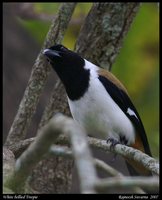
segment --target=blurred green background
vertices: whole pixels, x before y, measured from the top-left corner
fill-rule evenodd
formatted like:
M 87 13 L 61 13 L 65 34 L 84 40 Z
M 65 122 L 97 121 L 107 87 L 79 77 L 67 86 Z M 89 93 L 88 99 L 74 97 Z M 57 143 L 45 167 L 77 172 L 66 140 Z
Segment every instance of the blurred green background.
M 131 97 L 142 119 L 145 128 L 147 133 L 153 155 L 157 158 L 159 157 L 159 9 L 157 3 L 142 3 L 139 11 L 124 41 L 123 46 L 117 59 L 113 66 L 112 71 L 121 81 L 125 85 L 128 90 Z M 93 3 L 78 3 L 73 16 L 70 24 L 65 36 L 63 43 L 66 46 L 71 49 L 73 49 L 78 34 L 82 23 Z M 18 19 L 20 23 L 31 35 L 36 41 L 41 46 L 48 31 L 50 24 L 50 20 L 30 19 L 23 19 L 19 17 Z M 34 3 L 33 6 L 35 13 L 41 16 L 44 15 L 49 18 L 56 14 L 61 3 Z

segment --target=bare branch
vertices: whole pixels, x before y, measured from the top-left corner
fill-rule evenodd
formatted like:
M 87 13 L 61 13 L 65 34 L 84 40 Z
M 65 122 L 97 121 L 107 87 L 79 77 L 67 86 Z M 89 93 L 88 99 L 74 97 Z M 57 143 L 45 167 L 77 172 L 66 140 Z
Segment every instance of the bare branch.
M 33 67 L 29 81 L 23 97 L 20 104 L 19 109 L 12 125 L 8 135 L 7 140 L 5 144 L 7 146 L 9 146 L 16 143 L 25 138 L 26 132 L 31 120 L 34 113 L 39 100 L 40 95 L 44 87 L 51 68 L 45 61 L 44 57 L 42 54 L 42 50 L 52 45 L 53 44 L 60 43 L 62 40 L 75 7 L 76 3 L 63 3 L 60 8 L 57 16 L 53 22 L 48 33 L 45 41 L 41 51 L 39 54 Z

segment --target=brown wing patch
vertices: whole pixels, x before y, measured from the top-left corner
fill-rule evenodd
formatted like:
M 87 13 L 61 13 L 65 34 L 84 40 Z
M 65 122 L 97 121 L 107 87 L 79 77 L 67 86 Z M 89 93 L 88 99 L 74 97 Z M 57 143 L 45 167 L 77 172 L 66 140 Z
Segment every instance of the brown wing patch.
M 145 153 L 145 152 L 144 148 L 143 143 L 138 133 L 136 131 L 136 134 L 135 143 L 130 145 L 132 147 L 141 151 Z
M 102 69 L 99 69 L 98 73 L 100 73 L 98 74 L 107 78 L 113 83 L 119 87 L 121 89 L 129 96 L 127 91 L 123 84 L 110 72 L 106 70 Z

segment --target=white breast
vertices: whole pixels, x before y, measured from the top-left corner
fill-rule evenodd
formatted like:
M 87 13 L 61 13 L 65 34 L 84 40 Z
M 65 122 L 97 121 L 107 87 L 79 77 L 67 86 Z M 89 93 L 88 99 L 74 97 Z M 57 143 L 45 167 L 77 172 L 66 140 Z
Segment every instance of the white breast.
M 83 97 L 78 100 L 72 102 L 69 98 L 68 101 L 73 118 L 82 126 L 86 129 L 87 133 L 94 136 L 95 137 L 103 139 L 108 139 L 108 137 L 112 137 L 118 140 L 121 135 L 125 136 L 128 141 L 128 144 L 133 143 L 135 138 L 135 133 L 134 128 L 131 122 L 107 92 L 101 82 L 99 81 L 97 73 L 96 74 L 97 67 L 91 63 L 90 64 L 87 60 L 86 63 L 86 68 L 89 68 L 91 70 L 91 74 L 89 88 L 87 92 L 85 93 Z

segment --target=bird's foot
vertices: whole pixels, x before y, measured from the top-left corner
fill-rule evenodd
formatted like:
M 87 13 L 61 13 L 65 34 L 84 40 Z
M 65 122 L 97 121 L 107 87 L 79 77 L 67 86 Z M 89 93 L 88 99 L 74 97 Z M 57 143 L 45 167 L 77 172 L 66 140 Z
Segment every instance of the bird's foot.
M 113 138 L 108 138 L 107 141 L 107 143 L 111 142 L 110 150 L 113 150 L 116 145 L 121 143 L 117 140 Z M 113 157 L 114 158 L 110 161 L 113 162 L 116 160 L 117 155 L 115 152 Z
M 114 138 L 108 138 L 107 141 L 107 143 L 111 142 L 110 150 L 113 150 L 116 145 L 121 143 L 116 139 Z

